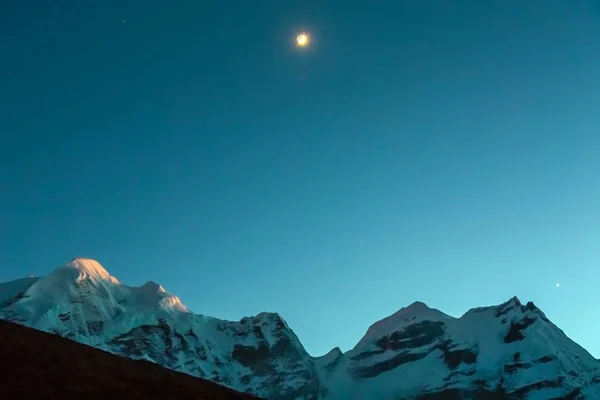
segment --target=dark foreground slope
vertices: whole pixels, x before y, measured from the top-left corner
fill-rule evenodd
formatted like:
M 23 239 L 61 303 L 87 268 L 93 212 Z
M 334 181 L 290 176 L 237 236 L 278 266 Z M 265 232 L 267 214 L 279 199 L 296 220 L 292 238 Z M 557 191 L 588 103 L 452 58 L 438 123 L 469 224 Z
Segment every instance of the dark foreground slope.
M 133 360 L 111 354 L 64 338 L 12 323 L 0 320 L 0 360 L 2 360 L 2 370 L 0 374 L 0 398 L 5 399 L 105 399 L 109 396 L 120 399 L 195 399 L 252 400 L 256 397 L 232 391 L 209 381 L 163 368 L 150 362 Z

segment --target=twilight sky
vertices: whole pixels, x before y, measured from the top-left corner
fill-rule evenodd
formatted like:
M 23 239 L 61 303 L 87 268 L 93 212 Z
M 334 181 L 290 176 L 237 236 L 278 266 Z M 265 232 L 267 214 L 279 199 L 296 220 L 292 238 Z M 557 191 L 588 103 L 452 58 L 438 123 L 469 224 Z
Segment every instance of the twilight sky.
M 523 302 L 532 300 L 567 334 L 600 358 L 600 319 L 590 311 L 600 307 L 600 3 L 593 0 L 522 0 L 255 1 L 55 1 L 7 0 L 0 2 L 0 282 L 32 274 L 43 275 L 77 255 L 94 258 L 124 283 L 138 285 L 154 279 L 196 312 L 233 320 L 265 310 L 280 312 L 313 356 L 337 347 L 351 349 L 372 323 L 419 299 L 456 317 L 472 307 L 501 303 L 516 294 Z M 312 36 L 310 48 L 295 49 L 295 36 L 303 30 Z

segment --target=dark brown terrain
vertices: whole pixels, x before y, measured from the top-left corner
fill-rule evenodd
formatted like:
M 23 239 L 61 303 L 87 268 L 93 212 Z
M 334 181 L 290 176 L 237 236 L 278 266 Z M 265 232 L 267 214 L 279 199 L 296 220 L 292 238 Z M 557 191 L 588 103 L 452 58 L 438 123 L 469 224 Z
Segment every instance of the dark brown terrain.
M 2 365 L 0 372 L 0 399 L 97 399 L 110 400 L 110 396 L 114 399 L 200 399 L 255 400 L 258 398 L 245 394 L 239 393 L 206 380 L 163 368 L 150 362 L 134 360 L 118 356 L 57 336 L 19 325 L 0 320 L 0 358 Z

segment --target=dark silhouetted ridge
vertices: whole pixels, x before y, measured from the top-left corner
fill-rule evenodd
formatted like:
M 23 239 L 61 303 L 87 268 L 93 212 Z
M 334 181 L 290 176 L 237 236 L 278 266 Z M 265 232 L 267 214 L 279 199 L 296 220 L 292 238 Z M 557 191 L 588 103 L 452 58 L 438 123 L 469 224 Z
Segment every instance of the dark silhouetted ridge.
M 134 360 L 111 354 L 64 338 L 12 323 L 0 320 L 0 356 L 3 366 L 0 376 L 0 398 L 16 400 L 21 399 L 84 399 L 88 400 L 113 398 L 124 399 L 183 399 L 256 400 L 257 398 L 247 394 L 242 394 L 208 381 L 164 368 L 150 362 Z

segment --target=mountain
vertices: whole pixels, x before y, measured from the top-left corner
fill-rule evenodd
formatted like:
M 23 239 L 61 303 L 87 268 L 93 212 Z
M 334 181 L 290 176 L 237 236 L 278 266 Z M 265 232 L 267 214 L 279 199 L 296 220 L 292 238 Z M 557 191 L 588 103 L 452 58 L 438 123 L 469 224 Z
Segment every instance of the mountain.
M 311 357 L 288 325 L 278 314 L 264 313 L 233 322 L 192 313 L 176 296 L 168 293 L 157 283 L 149 282 L 137 288 L 122 284 L 94 260 L 76 259 L 42 278 L 31 278 L 0 284 L 0 318 L 56 334 L 122 356 L 150 361 L 172 369 L 210 380 L 237 390 L 274 400 L 323 400 L 482 399 L 600 399 L 600 362 L 571 340 L 532 303 L 522 304 L 516 297 L 498 306 L 472 309 L 458 319 L 417 302 L 372 325 L 353 349 L 344 353 L 337 348 L 322 357 Z
M 247 400 L 258 399 L 250 395 L 233 391 L 206 380 L 163 368 L 149 362 L 133 360 L 118 356 L 53 335 L 30 328 L 0 320 L 0 357 L 5 368 L 0 376 L 0 398 L 16 400 L 21 399 L 105 399 L 109 396 L 124 399 L 139 400 L 162 399 Z

